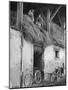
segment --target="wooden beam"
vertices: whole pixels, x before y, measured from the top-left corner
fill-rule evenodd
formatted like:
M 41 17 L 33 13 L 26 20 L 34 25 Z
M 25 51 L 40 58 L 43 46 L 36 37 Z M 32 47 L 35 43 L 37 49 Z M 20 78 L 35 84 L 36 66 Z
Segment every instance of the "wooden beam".
M 47 14 L 47 30 L 50 34 L 50 9 L 48 9 Z
M 23 2 L 18 2 L 17 5 L 17 21 L 16 25 L 18 30 L 21 31 L 22 31 L 22 27 L 23 19 Z M 21 36 L 21 45 L 22 43 L 21 48 L 21 55 L 20 68 L 20 87 L 22 87 L 22 64 L 23 66 L 22 62 L 23 64 L 22 57 L 22 51 L 23 41 L 22 40 L 23 36 Z
M 20 18 L 20 3 L 17 3 L 17 20 L 16 25 L 19 30 Z
M 62 21 L 59 14 L 57 14 L 61 27 L 62 27 Z
M 61 7 L 60 5 L 52 16 L 50 20 L 50 23 L 52 21 L 60 9 Z
M 23 2 L 18 2 L 17 5 L 17 21 L 16 25 L 18 29 L 21 29 L 21 25 L 23 21 Z
M 23 22 L 23 2 L 21 2 L 21 25 Z

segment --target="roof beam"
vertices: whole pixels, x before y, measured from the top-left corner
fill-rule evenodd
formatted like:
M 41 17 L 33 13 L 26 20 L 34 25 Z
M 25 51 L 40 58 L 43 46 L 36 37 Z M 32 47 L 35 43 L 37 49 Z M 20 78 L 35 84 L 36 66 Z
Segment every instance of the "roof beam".
M 58 12 L 62 6 L 59 6 L 55 12 L 52 16 L 50 20 L 50 23 L 52 21 Z

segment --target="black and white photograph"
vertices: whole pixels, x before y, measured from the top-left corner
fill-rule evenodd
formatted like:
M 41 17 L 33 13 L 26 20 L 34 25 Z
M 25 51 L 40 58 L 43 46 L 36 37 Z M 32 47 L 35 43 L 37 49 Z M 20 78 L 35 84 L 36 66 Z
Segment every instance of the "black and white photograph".
M 9 1 L 9 88 L 17 89 L 18 88 L 31 88 L 40 87 L 65 86 L 66 84 L 66 61 L 67 63 L 66 58 L 66 4 L 61 4 L 41 3 L 28 2 L 18 1 Z

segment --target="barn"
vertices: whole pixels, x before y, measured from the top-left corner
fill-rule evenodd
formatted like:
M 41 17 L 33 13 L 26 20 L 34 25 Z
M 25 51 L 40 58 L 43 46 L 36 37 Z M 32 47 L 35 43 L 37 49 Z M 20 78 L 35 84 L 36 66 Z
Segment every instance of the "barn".
M 33 3 L 19 2 L 10 2 L 10 38 L 10 88 L 30 87 L 39 86 L 48 86 L 48 84 L 46 82 L 48 79 L 49 75 L 51 76 L 52 73 L 60 67 L 61 68 L 65 67 L 65 68 L 64 72 L 66 70 L 65 63 L 65 54 L 66 42 L 65 44 L 66 29 L 65 25 L 66 21 L 65 11 L 66 9 L 65 5 L 57 5 Z M 61 13 L 65 13 L 62 16 L 61 15 Z M 65 83 L 65 78 L 64 80 L 64 85 Z M 49 80 L 50 84 L 51 84 L 51 81 Z M 51 77 L 52 81 L 54 80 Z M 12 8 L 15 7 L 14 9 Z M 61 82 L 60 85 L 62 84 Z M 40 10 L 39 8 L 40 6 Z M 61 16 L 61 18 L 59 17 Z M 61 56 L 62 54 L 62 58 Z M 56 85 L 58 85 L 57 83 Z

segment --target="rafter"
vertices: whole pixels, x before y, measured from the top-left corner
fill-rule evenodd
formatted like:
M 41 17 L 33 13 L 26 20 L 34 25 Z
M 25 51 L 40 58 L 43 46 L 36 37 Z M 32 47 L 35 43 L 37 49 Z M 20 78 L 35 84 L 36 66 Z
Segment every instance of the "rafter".
M 58 12 L 62 6 L 59 6 L 55 12 L 52 16 L 50 20 L 50 23 L 52 21 Z

